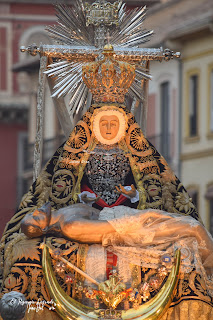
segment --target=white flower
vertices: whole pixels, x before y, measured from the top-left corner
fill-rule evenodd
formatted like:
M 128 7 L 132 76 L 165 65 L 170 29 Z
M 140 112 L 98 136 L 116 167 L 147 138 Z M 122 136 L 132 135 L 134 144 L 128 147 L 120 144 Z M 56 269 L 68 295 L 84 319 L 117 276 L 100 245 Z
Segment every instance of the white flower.
M 179 192 L 176 198 L 176 202 L 175 200 L 176 205 L 179 209 L 181 211 L 185 211 L 186 213 L 190 210 L 189 209 L 194 207 L 193 202 L 192 204 L 192 200 L 189 196 L 188 193 L 184 190 L 181 192 Z

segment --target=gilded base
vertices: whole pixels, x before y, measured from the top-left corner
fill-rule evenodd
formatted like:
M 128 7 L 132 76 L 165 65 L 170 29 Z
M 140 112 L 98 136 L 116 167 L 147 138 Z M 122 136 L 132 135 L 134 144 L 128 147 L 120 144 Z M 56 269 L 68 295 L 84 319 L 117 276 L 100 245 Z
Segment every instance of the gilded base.
M 161 319 L 162 320 L 212 320 L 213 318 L 213 308 L 209 305 L 201 301 L 191 300 L 187 301 L 182 301 L 177 305 L 173 307 L 170 307 L 166 313 Z M 31 311 L 27 313 L 23 320 L 38 320 L 42 319 L 49 320 L 61 320 L 61 318 L 54 312 L 44 309 L 43 311 L 35 312 Z M 2 320 L 1 316 L 0 320 Z

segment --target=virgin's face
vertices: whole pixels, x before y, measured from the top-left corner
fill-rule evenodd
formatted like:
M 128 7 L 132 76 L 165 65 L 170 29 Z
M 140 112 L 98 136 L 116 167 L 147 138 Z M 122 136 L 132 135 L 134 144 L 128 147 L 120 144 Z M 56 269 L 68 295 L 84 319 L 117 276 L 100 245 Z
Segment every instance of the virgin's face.
M 100 132 L 103 138 L 109 140 L 114 139 L 117 135 L 119 128 L 119 120 L 117 116 L 115 115 L 105 115 L 101 117 L 99 122 Z

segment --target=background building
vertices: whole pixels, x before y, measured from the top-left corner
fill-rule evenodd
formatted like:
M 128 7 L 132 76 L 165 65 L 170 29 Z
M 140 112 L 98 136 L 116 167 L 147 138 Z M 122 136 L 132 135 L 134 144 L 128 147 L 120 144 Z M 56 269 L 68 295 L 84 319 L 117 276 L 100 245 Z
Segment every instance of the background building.
M 14 213 L 20 199 L 28 184 L 28 177 L 32 182 L 32 158 L 29 146 L 34 141 L 35 127 L 35 110 L 37 90 L 39 61 L 21 53 L 19 49 L 21 45 L 27 45 L 31 43 L 49 42 L 50 41 L 45 32 L 45 25 L 53 23 L 55 20 L 54 10 L 51 4 L 36 4 L 32 1 L 28 2 L 24 1 L 0 1 L 0 67 L 1 71 L 0 82 L 0 148 L 1 152 L 0 163 L 0 224 L 2 232 L 6 223 Z M 49 116 L 52 120 L 54 112 L 49 112 Z M 49 131 L 45 134 L 49 136 Z M 27 172 L 30 167 L 30 173 Z
M 181 52 L 181 60 L 159 64 L 151 62 L 151 73 L 154 79 L 150 84 L 150 88 L 148 120 L 151 124 L 147 127 L 160 134 L 160 144 L 162 153 L 166 156 L 170 152 L 172 161 L 171 165 L 185 186 L 197 206 L 204 223 L 213 233 L 213 172 L 211 168 L 213 161 L 213 2 L 209 0 L 181 0 L 157 4 L 150 9 L 144 25 L 148 28 L 153 28 L 156 33 L 148 45 L 168 47 L 173 50 Z M 169 136 L 165 140 L 165 135 Z

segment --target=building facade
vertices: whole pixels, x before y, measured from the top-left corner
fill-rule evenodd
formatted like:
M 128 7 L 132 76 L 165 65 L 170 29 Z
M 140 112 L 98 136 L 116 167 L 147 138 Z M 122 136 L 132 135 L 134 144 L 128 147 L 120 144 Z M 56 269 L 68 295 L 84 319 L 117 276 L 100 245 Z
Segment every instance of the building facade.
M 151 123 L 153 116 L 155 119 L 155 129 L 161 132 L 173 132 L 174 138 L 170 144 L 170 148 L 177 150 L 173 153 L 173 163 L 177 165 L 172 167 L 187 189 L 197 207 L 199 212 L 206 227 L 213 233 L 213 172 L 211 168 L 213 160 L 213 72 L 213 2 L 209 0 L 184 1 L 180 0 L 178 1 L 171 1 L 157 5 L 151 9 L 145 22 L 147 28 L 151 27 L 155 30 L 155 34 L 150 43 L 153 46 L 159 46 L 168 47 L 173 50 L 181 52 L 181 59 L 175 62 L 163 63 L 159 65 L 155 63 L 151 63 L 151 73 L 154 79 L 150 85 L 150 101 L 148 114 Z M 162 97 L 166 89 L 169 93 L 169 98 L 164 101 L 164 110 L 161 107 L 162 103 Z M 162 118 L 169 122 L 166 130 Z M 162 114 L 165 110 L 167 117 Z M 149 124 L 153 131 L 153 124 Z M 168 143 L 165 139 L 162 143 Z M 169 103 L 168 107 L 165 105 Z
M 28 186 L 28 180 L 32 181 L 32 170 L 32 162 L 29 155 L 31 152 L 29 146 L 34 140 L 33 136 L 35 133 L 35 113 L 38 77 L 39 61 L 21 53 L 19 49 L 21 45 L 27 45 L 34 42 L 37 43 L 50 41 L 44 29 L 46 25 L 55 22 L 55 17 L 54 10 L 51 4 L 41 4 L 27 3 L 23 1 L 0 1 L 0 67 L 1 71 L 0 76 L 0 147 L 1 151 L 0 166 L 0 233 L 2 233 L 4 227 L 7 222 L 15 212 L 21 197 Z M 52 120 L 53 114 L 49 112 L 49 116 Z M 27 169 L 30 165 L 30 170 Z

